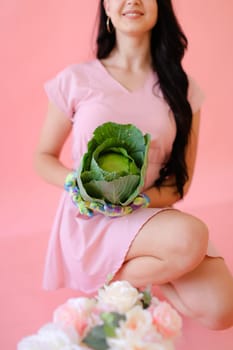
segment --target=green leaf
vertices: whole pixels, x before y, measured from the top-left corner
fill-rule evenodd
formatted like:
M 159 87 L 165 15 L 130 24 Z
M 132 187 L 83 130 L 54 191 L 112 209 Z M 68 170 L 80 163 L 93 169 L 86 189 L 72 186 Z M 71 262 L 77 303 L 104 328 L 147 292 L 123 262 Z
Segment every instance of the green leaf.
M 152 298 L 151 294 L 148 290 L 144 290 L 146 291 L 143 291 L 143 295 L 142 299 L 143 307 L 144 309 L 148 308 L 151 302 Z
M 135 164 L 133 160 L 130 159 L 130 157 L 127 157 L 119 153 L 113 152 L 108 152 L 101 155 L 98 160 L 98 164 L 100 168 L 107 172 L 125 172 L 129 174 L 135 174 L 139 173 L 139 170 Z
M 104 330 L 106 337 L 110 338 L 114 338 L 116 335 L 115 327 L 113 325 L 109 324 L 104 324 Z
M 116 335 L 116 328 L 119 326 L 120 320 L 124 320 L 126 319 L 125 315 L 115 312 L 106 312 L 101 314 L 101 318 L 104 322 L 104 330 L 106 337 L 115 337 Z
M 103 141 L 103 143 L 98 146 L 97 146 L 92 155 L 92 158 L 90 164 L 90 170 L 93 170 L 97 172 L 102 172 L 106 171 L 102 169 L 99 163 L 100 163 L 102 157 L 106 156 L 106 154 L 111 153 L 121 155 L 125 158 L 128 158 L 123 161 L 127 161 L 127 163 L 132 162 L 134 163 L 134 166 L 137 171 L 135 172 L 139 174 L 139 170 L 135 162 L 133 157 L 128 153 L 127 149 L 127 145 L 126 141 L 121 140 L 121 141 L 117 140 L 112 137 L 110 137 Z M 115 172 L 121 172 L 122 170 L 119 166 L 119 171 L 117 171 L 117 166 Z M 124 171 L 129 172 L 129 168 L 127 166 L 127 171 L 125 167 Z M 114 157 L 111 162 L 114 163 Z
M 101 314 L 101 318 L 104 322 L 106 324 L 110 324 L 115 327 L 118 327 L 121 320 L 125 320 L 126 318 L 126 316 L 117 312 L 105 312 Z
M 106 350 L 109 348 L 105 338 L 106 338 L 104 327 L 103 325 L 93 327 L 87 335 L 83 340 L 82 342 L 93 349 L 98 350 Z
M 94 139 L 98 144 L 102 144 L 105 140 L 109 138 L 109 134 L 114 139 L 117 144 L 122 144 L 127 151 L 130 156 L 132 156 L 136 163 L 137 164 L 142 165 L 144 157 L 143 153 L 145 146 L 145 141 L 142 132 L 132 124 L 119 124 L 111 122 L 108 122 L 104 124 L 95 129 L 94 134 Z
M 114 204 L 122 204 L 127 201 L 127 200 L 136 189 L 140 180 L 139 175 L 127 175 L 114 180 L 109 182 L 107 181 L 97 181 L 93 180 L 85 184 L 85 188 L 90 197 L 92 196 L 97 199 L 96 195 L 98 194 L 98 199 L 102 197 L 107 202 Z
M 81 179 L 83 183 L 84 184 L 90 182 L 93 178 L 98 181 L 99 180 L 105 180 L 105 178 L 103 174 L 99 172 L 94 171 L 94 170 L 89 171 L 85 170 L 87 171 L 83 171 L 81 175 Z

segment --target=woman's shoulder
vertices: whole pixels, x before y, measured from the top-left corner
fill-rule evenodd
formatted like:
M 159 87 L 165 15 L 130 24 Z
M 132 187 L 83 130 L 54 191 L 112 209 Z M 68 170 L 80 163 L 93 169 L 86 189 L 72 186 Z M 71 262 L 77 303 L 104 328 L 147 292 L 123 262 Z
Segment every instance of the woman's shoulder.
M 73 63 L 69 64 L 66 66 L 59 72 L 57 73 L 60 74 L 70 76 L 76 76 L 80 78 L 82 78 L 86 77 L 95 72 L 97 63 L 97 59 L 93 59 L 91 60 L 85 61 L 77 63 Z
M 55 74 L 55 75 L 44 83 L 44 87 L 49 99 L 59 106 L 61 110 L 65 112 L 67 115 L 72 116 L 77 102 L 87 95 L 88 92 L 91 85 L 91 76 L 94 76 L 93 72 L 94 72 L 93 68 L 95 65 L 95 60 L 92 61 L 70 64 L 59 70 Z
M 80 89 L 83 85 L 83 87 L 89 87 L 94 78 L 95 79 L 99 77 L 97 77 L 98 73 L 98 60 L 96 59 L 92 59 L 92 60 L 76 63 L 72 63 L 68 64 L 64 67 L 61 69 L 57 70 L 51 79 L 55 81 L 62 86 L 66 88 L 70 86 L 71 87 L 75 88 L 76 87 Z

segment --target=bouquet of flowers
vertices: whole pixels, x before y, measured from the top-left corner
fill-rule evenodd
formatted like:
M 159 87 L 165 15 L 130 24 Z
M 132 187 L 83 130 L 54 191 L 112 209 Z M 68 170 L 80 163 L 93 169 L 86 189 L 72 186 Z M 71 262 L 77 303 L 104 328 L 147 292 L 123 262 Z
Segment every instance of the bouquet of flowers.
M 92 298 L 82 297 L 69 299 L 66 303 L 60 306 L 54 311 L 53 318 L 53 322 L 45 325 L 35 334 L 21 340 L 18 345 L 18 350 L 117 350 L 174 350 L 174 340 L 180 334 L 182 326 L 182 320 L 178 313 L 165 301 L 161 301 L 156 298 L 151 296 L 151 291 L 147 289 L 141 292 L 126 281 L 116 281 L 102 287 L 98 292 L 97 296 Z

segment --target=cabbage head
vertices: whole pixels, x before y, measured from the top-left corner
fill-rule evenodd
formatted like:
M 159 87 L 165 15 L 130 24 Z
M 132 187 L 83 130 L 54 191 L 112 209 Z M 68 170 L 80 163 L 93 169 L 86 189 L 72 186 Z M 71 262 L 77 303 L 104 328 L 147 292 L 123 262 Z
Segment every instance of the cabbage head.
M 150 138 L 149 134 L 143 135 L 138 128 L 131 124 L 119 124 L 111 122 L 107 122 L 96 128 L 91 139 L 88 143 L 87 151 L 82 158 L 81 163 L 77 171 L 77 182 L 82 198 L 87 201 L 95 201 L 103 203 L 110 203 L 120 205 L 127 205 L 132 202 L 134 198 L 138 195 L 143 187 L 147 163 L 147 158 Z

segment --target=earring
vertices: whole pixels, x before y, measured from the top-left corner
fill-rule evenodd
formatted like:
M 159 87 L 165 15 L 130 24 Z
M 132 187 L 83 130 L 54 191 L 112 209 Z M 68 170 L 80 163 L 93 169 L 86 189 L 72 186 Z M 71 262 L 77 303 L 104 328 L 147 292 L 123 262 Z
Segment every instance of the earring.
M 111 34 L 113 31 L 110 25 L 110 18 L 108 15 L 106 23 L 107 31 Z

